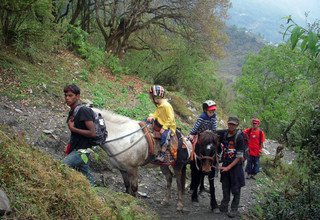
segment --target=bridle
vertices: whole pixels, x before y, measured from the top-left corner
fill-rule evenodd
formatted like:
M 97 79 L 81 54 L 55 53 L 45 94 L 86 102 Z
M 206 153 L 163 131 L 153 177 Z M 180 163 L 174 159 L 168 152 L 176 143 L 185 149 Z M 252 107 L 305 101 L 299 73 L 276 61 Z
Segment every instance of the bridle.
M 214 150 L 214 154 L 212 156 L 208 156 L 202 155 L 201 150 L 200 148 L 200 152 L 198 156 L 195 151 L 195 154 L 194 152 L 195 158 L 195 163 L 197 170 L 202 171 L 199 166 L 197 162 L 198 161 L 200 162 L 201 168 L 204 160 L 209 160 L 210 166 L 216 170 L 216 174 L 217 176 L 218 166 L 218 160 L 219 162 L 218 155 L 218 148 L 217 144 L 214 144 L 212 143 L 208 145 L 205 147 L 208 147 L 210 145 L 215 148 Z M 215 161 L 215 165 L 214 163 Z

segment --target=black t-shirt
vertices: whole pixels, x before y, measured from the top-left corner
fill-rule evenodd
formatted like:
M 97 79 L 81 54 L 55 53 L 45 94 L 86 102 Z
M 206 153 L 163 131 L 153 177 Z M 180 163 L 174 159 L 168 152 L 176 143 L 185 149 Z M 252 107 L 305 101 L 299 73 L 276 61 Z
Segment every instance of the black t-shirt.
M 223 149 L 222 158 L 223 165 L 227 165 L 231 163 L 238 157 L 243 157 L 244 141 L 243 137 L 240 133 L 237 137 L 237 141 L 235 142 L 236 133 L 234 135 L 230 136 L 228 136 L 227 130 L 219 130 L 217 132 L 220 137 L 220 141 L 223 145 Z M 238 130 L 235 131 L 237 132 Z
M 88 130 L 88 129 L 85 124 L 85 121 L 94 121 L 94 113 L 92 109 L 84 106 L 82 106 L 78 111 L 75 116 L 74 119 L 75 127 L 79 129 Z M 71 132 L 70 142 L 71 150 L 77 149 L 75 150 L 81 149 L 86 149 L 90 147 L 89 140 L 90 138 L 80 135 L 81 134 Z M 73 113 L 74 111 L 73 110 L 69 112 L 69 115 L 67 121 L 68 121 L 70 117 L 73 117 Z

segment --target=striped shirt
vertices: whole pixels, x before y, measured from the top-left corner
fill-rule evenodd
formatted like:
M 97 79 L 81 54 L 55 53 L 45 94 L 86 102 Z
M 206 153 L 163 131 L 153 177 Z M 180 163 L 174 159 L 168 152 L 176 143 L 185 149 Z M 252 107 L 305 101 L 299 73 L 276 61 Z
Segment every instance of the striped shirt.
M 217 127 L 216 118 L 216 113 L 214 113 L 210 118 L 204 111 L 198 118 L 196 122 L 190 132 L 191 135 L 195 135 L 202 132 L 206 130 L 210 130 L 215 131 Z

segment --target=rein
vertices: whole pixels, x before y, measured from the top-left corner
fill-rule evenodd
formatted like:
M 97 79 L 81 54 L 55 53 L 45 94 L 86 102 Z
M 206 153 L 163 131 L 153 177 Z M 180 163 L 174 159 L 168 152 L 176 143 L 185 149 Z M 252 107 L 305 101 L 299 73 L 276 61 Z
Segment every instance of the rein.
M 109 157 L 114 157 L 130 149 L 134 146 L 147 135 L 147 133 L 143 133 L 145 134 L 143 135 L 130 146 L 127 148 L 115 154 L 110 154 L 108 153 L 110 152 L 106 151 Z M 124 138 L 132 135 L 136 133 L 141 130 L 143 130 L 146 126 L 146 125 L 142 127 L 141 127 L 135 131 L 120 137 L 110 140 L 106 141 L 105 144 L 108 143 L 123 139 Z
M 137 140 L 130 146 L 127 148 L 115 154 L 110 154 L 107 152 L 109 157 L 114 157 L 130 149 L 131 148 L 146 136 L 145 132 L 143 136 L 142 136 Z
M 217 160 L 217 153 L 215 153 L 212 157 L 208 156 L 199 155 L 201 156 L 199 156 L 195 153 L 194 152 L 195 160 L 199 159 L 198 160 L 200 161 L 204 159 L 209 159 L 207 160 L 213 161 L 215 160 L 215 156 Z M 195 162 L 195 163 L 197 170 L 201 171 L 200 170 L 200 169 L 197 162 Z M 213 168 L 217 168 L 216 166 L 212 166 Z
M 135 131 L 120 137 L 112 139 L 112 140 L 105 141 L 105 143 L 108 143 L 113 142 L 117 140 L 119 140 L 132 135 L 132 134 L 136 133 L 141 130 L 143 130 L 146 126 L 146 125 L 142 127 L 141 127 L 137 130 Z

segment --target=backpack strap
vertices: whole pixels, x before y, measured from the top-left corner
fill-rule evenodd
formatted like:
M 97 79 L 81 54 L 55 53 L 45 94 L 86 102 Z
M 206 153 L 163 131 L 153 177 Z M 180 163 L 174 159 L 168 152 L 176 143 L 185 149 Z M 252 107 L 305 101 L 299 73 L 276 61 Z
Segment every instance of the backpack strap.
M 259 135 L 259 139 L 260 149 L 262 146 L 262 131 L 259 127 L 259 132 L 260 130 Z
M 237 145 L 237 140 L 239 135 L 242 131 L 238 129 L 235 136 L 235 148 Z
M 79 111 L 81 107 L 84 107 L 82 106 L 84 105 L 80 104 L 76 106 L 73 112 L 73 117 L 75 117 L 78 112 Z

